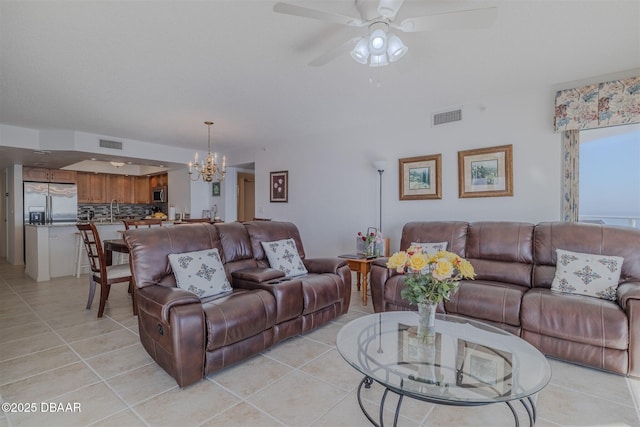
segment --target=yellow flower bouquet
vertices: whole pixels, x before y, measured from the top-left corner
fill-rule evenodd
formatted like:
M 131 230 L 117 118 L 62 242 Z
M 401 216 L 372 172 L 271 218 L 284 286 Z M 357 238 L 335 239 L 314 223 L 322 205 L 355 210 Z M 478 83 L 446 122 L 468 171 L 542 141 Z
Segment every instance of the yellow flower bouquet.
M 406 251 L 400 251 L 393 254 L 388 260 L 387 267 L 406 275 L 404 288 L 401 293 L 401 297 L 414 304 L 436 304 L 449 299 L 452 293 L 456 291 L 461 279 L 473 279 L 475 275 L 474 269 L 470 262 L 451 252 L 442 251 L 432 254 L 423 254 L 421 248 L 412 246 Z

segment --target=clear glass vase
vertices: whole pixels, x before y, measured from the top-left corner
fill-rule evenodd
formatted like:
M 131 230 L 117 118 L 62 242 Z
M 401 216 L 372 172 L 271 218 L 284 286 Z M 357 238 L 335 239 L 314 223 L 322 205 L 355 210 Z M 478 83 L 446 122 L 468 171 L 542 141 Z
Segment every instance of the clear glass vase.
M 377 256 L 376 252 L 376 248 L 377 246 L 375 242 L 372 242 L 366 246 L 365 252 L 365 256 L 368 257 L 373 257 Z
M 417 335 L 424 343 L 431 343 L 435 341 L 436 334 L 435 323 L 435 317 L 437 306 L 435 303 L 420 303 L 418 306 L 418 322 Z

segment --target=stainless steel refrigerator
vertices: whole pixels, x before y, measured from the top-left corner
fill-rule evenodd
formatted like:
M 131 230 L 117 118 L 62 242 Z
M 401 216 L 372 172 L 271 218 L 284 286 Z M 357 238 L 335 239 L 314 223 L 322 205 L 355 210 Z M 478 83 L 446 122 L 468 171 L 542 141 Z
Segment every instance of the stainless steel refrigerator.
M 77 222 L 77 188 L 76 184 L 49 183 L 42 182 L 24 182 L 24 224 L 39 224 L 69 222 Z

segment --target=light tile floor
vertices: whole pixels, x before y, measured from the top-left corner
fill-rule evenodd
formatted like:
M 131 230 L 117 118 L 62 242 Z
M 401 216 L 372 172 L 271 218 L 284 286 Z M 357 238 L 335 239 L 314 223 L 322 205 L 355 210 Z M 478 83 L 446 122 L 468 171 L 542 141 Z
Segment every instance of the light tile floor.
M 349 320 L 372 312 L 371 304 L 362 307 L 359 294 L 355 289 L 349 313 L 310 333 L 290 339 L 256 356 L 208 377 L 204 381 L 180 390 L 174 380 L 153 362 L 138 341 L 137 326 L 125 285 L 113 287 L 103 319 L 96 319 L 97 298 L 91 311 L 85 310 L 88 277 L 68 277 L 37 283 L 25 277 L 22 267 L 11 266 L 0 259 L 0 401 L 14 403 L 36 403 L 36 413 L 0 413 L 0 426 L 70 426 L 97 425 L 125 427 L 132 426 L 369 426 L 356 401 L 356 388 L 362 377 L 341 359 L 334 346 L 337 331 Z M 552 382 L 537 396 L 539 416 L 537 426 L 639 426 L 640 381 L 552 360 Z M 404 404 L 399 426 L 513 426 L 514 420 L 505 405 L 465 408 L 432 405 L 407 399 Z M 42 402 L 80 405 L 81 412 L 42 412 Z M 365 395 L 365 405 L 373 412 L 382 390 L 374 385 Z

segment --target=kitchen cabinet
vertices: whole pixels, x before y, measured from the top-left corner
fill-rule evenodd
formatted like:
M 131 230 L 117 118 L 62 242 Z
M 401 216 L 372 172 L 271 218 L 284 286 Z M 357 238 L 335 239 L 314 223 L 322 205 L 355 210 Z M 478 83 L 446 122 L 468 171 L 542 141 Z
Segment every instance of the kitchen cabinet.
M 106 175 L 101 174 L 78 172 L 77 175 L 78 203 L 109 203 L 107 192 L 107 182 Z
M 152 188 L 166 186 L 167 184 L 167 174 L 152 177 L 146 176 L 133 176 L 110 174 L 101 174 L 82 172 L 77 172 L 78 199 L 78 203 L 109 203 L 114 199 L 121 204 L 152 204 L 151 193 Z
M 58 183 L 77 183 L 77 172 L 73 171 L 56 169 L 51 169 L 31 167 L 23 167 L 23 181 L 51 182 Z
M 152 189 L 156 187 L 163 187 L 168 185 L 168 175 L 169 174 L 165 173 L 163 174 L 151 176 L 150 181 L 150 188 Z
M 138 176 L 134 178 L 134 203 L 141 204 L 151 204 L 151 193 L 150 178 L 147 176 Z
M 121 204 L 129 204 L 134 203 L 134 190 L 135 188 L 134 177 L 123 175 L 115 175 L 109 174 L 107 177 L 107 194 L 106 201 L 109 202 L 114 199 Z

